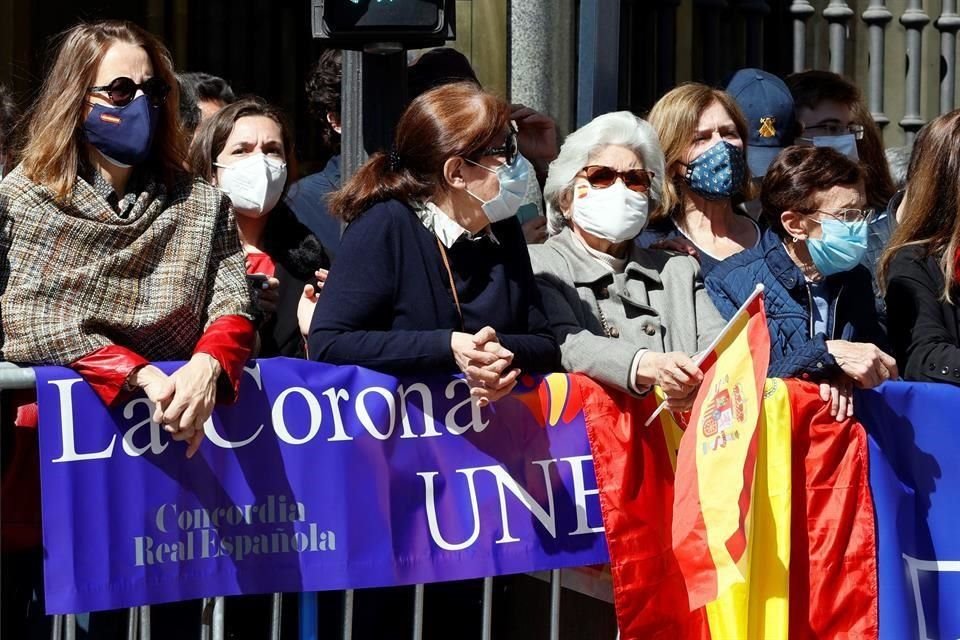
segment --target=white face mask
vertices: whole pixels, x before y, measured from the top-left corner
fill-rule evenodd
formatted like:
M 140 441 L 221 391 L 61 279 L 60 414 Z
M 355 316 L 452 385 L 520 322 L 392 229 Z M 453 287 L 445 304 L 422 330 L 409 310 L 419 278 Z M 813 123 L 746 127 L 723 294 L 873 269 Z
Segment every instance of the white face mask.
M 846 134 L 835 136 L 816 136 L 809 139 L 815 147 L 827 147 L 832 148 L 845 155 L 851 160 L 855 162 L 859 162 L 859 157 L 856 137 L 852 134 Z
M 276 159 L 257 153 L 232 164 L 228 165 L 218 163 L 214 165 L 223 169 L 222 176 L 219 182 L 219 187 L 231 200 L 237 213 L 250 217 L 259 217 L 267 214 L 273 209 L 279 200 L 286 182 L 287 172 L 286 164 Z
M 528 159 L 518 154 L 512 164 L 501 164 L 495 170 L 467 159 L 470 163 L 496 174 L 499 181 L 499 194 L 489 201 L 483 200 L 468 190 L 466 192 L 482 203 L 482 209 L 491 223 L 495 223 L 509 218 L 515 215 L 524 201 L 528 188 L 528 183 L 532 172 Z
M 644 195 L 626 188 L 621 180 L 617 180 L 614 184 L 606 188 L 595 188 L 585 185 L 575 188 L 572 217 L 575 223 L 586 232 L 596 237 L 617 243 L 632 239 L 640 233 L 646 224 L 648 216 L 648 198 Z

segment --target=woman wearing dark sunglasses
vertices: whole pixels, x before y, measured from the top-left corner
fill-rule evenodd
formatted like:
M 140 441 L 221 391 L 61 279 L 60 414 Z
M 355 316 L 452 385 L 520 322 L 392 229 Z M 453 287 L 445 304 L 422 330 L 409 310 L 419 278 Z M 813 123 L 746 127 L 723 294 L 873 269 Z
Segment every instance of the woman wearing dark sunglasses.
M 392 373 L 464 373 L 480 406 L 499 399 L 511 391 L 520 372 L 546 372 L 557 368 L 556 345 L 545 318 L 516 213 L 534 176 L 528 162 L 518 153 L 508 105 L 469 82 L 437 87 L 415 98 L 398 123 L 393 150 L 375 154 L 331 200 L 331 210 L 348 224 L 311 325 L 308 343 L 310 358 L 337 364 L 355 364 Z
M 570 372 L 582 372 L 613 387 L 641 395 L 658 383 L 667 395 L 671 408 L 684 409 L 691 404 L 703 375 L 689 356 L 705 348 L 724 325 L 704 290 L 695 258 L 637 246 L 634 240 L 662 204 L 663 156 L 653 127 L 626 111 L 602 115 L 568 137 L 550 168 L 544 191 L 552 236 L 544 245 L 530 248 L 533 265 L 555 337 L 560 345 L 563 367 Z
M 9 264 L 2 299 L 3 359 L 17 362 L 68 365 L 80 372 L 108 405 L 115 404 L 138 387 L 157 405 L 154 417 L 177 440 L 188 440 L 187 456 L 195 454 L 203 437 L 203 426 L 217 399 L 232 400 L 254 339 L 249 289 L 244 278 L 244 263 L 228 199 L 213 187 L 184 173 L 186 149 L 178 121 L 178 96 L 169 53 L 156 38 L 134 24 L 110 21 L 80 24 L 67 32 L 31 117 L 21 164 L 2 182 L 3 244 Z M 189 360 L 186 365 L 167 377 L 151 361 Z

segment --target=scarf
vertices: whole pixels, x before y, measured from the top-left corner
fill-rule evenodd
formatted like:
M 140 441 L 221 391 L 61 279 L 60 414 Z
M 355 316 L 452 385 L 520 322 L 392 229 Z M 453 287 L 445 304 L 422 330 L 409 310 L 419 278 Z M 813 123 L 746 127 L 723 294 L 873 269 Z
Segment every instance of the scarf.
M 125 345 L 151 361 L 188 359 L 207 325 L 223 315 L 240 315 L 252 319 L 250 290 L 245 280 L 243 256 L 229 199 L 202 180 L 182 176 L 169 192 L 161 183 L 147 179 L 134 204 L 122 219 L 85 180 L 78 178 L 66 204 L 58 203 L 48 189 L 27 179 L 18 167 L 0 185 L 0 359 L 24 363 L 67 364 L 109 344 Z

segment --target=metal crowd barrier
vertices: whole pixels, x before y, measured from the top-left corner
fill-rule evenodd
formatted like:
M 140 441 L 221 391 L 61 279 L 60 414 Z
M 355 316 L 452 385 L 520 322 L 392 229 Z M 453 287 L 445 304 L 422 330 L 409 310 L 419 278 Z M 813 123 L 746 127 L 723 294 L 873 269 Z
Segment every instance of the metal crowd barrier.
M 225 640 L 225 597 L 204 598 L 201 615 L 201 640 Z M 150 617 L 151 606 L 142 606 L 129 608 L 126 640 L 151 640 Z M 550 597 L 549 640 L 560 640 L 561 570 L 554 570 L 550 572 Z M 481 633 L 482 640 L 492 640 L 492 624 L 493 577 L 486 577 L 483 582 Z M 74 614 L 53 615 L 51 640 L 77 640 L 77 620 Z M 299 640 L 317 640 L 317 615 L 303 615 L 305 609 L 310 609 L 309 605 L 304 606 L 314 594 L 304 592 L 301 596 L 301 614 Z M 422 640 L 424 624 L 424 584 L 414 586 L 415 592 L 413 611 L 413 640 Z M 342 640 L 352 640 L 353 630 L 354 590 L 348 590 L 344 592 Z M 270 640 L 281 640 L 281 624 L 282 594 L 276 592 L 273 597 L 270 628 Z
M 225 640 L 225 597 L 204 598 L 201 614 L 201 640 Z M 22 367 L 6 362 L 0 362 L 0 390 L 27 389 L 35 387 L 36 379 L 34 371 L 28 367 Z M 129 607 L 126 640 L 151 640 L 151 606 Z M 300 596 L 300 640 L 317 640 L 317 627 L 316 594 L 303 592 Z M 552 570 L 549 575 L 550 597 L 549 640 L 560 640 L 561 583 L 561 570 Z M 485 577 L 483 581 L 481 631 L 482 640 L 492 640 L 492 625 L 493 577 Z M 78 627 L 76 614 L 53 615 L 51 630 L 51 640 L 76 640 Z M 424 584 L 414 585 L 413 625 L 412 640 L 422 640 L 424 624 Z M 353 635 L 354 590 L 345 590 L 342 611 L 342 640 L 351 640 Z M 270 640 L 281 640 L 282 593 L 273 593 L 272 598 L 270 629 Z

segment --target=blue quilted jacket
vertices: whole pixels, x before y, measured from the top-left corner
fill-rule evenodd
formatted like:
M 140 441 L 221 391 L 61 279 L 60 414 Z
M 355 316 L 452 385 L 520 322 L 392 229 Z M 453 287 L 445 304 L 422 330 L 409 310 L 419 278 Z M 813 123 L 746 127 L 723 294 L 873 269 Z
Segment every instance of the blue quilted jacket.
M 813 334 L 812 295 L 802 273 L 788 255 L 779 238 L 771 230 L 766 230 L 757 246 L 724 260 L 705 277 L 705 285 L 713 302 L 725 319 L 731 318 L 760 282 L 765 286 L 765 308 L 771 341 L 769 377 L 796 377 L 813 380 L 830 378 L 841 370 L 826 348 L 826 340 L 839 339 L 857 342 L 871 342 L 885 350 L 887 341 L 874 304 L 872 281 L 868 270 L 862 266 L 828 277 L 829 307 L 826 336 Z

